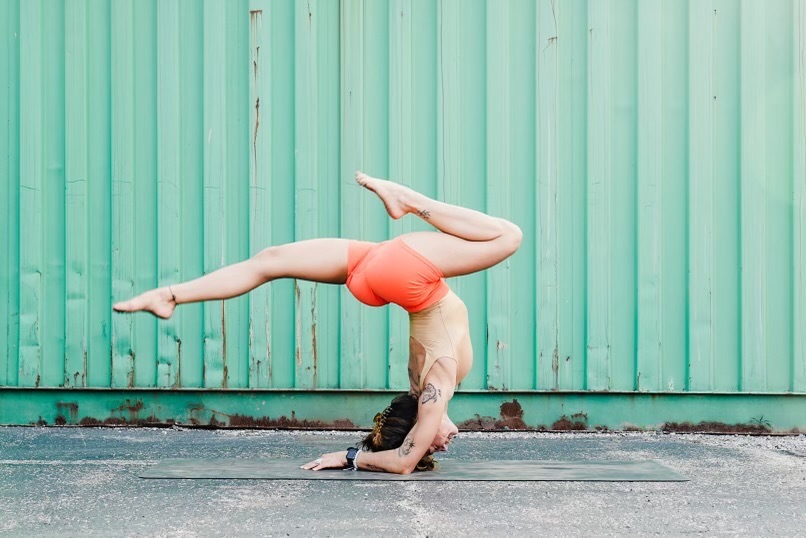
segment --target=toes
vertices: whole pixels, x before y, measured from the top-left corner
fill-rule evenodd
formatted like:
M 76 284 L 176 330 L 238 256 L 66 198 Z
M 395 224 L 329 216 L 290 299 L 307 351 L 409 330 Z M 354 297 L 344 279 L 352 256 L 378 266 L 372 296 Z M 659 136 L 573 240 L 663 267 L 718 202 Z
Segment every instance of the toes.
M 133 312 L 138 311 L 143 309 L 142 301 L 138 301 L 137 299 L 131 299 L 119 302 L 113 305 L 113 309 L 117 311 L 126 312 Z

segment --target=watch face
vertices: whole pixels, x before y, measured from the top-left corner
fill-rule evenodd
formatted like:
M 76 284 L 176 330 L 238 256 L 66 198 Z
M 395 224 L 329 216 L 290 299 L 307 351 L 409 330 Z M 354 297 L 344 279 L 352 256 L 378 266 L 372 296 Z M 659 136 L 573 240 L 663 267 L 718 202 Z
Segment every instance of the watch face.
M 355 469 L 355 465 L 354 460 L 356 455 L 358 451 L 358 449 L 353 447 L 351 447 L 347 449 L 347 456 L 346 454 L 347 463 L 348 467 L 351 467 Z

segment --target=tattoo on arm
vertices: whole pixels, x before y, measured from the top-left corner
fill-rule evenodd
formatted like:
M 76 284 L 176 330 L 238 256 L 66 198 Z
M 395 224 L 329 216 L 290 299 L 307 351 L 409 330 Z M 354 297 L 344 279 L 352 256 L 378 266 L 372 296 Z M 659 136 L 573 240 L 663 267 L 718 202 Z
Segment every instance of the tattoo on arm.
M 414 442 L 409 434 L 405 439 L 403 443 L 398 450 L 398 454 L 400 457 L 407 456 L 411 451 L 415 447 Z
M 429 220 L 431 216 L 430 211 L 426 209 L 421 209 L 418 213 L 419 216 L 425 220 Z
M 421 400 L 421 404 L 425 405 L 430 402 L 437 402 L 441 396 L 441 390 L 437 388 L 432 384 L 428 383 L 422 393 Z
M 386 470 L 378 466 L 371 464 L 366 464 L 362 463 L 363 466 L 372 471 L 379 471 L 383 472 Z

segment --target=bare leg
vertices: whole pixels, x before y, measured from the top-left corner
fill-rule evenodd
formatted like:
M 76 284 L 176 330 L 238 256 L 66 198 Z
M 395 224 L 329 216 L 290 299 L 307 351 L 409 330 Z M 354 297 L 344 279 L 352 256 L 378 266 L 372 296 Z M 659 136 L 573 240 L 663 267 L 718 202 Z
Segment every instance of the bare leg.
M 442 232 L 470 241 L 487 241 L 495 239 L 509 231 L 514 231 L 515 225 L 503 219 L 490 216 L 474 210 L 433 200 L 405 186 L 381 179 L 371 177 L 359 171 L 356 176 L 356 180 L 359 184 L 376 193 L 384 204 L 390 216 L 396 220 L 410 213 L 414 214 L 426 221 Z
M 359 172 L 356 177 L 357 182 L 378 195 L 392 218 L 398 219 L 407 214 L 414 214 L 431 224 L 443 233 L 417 232 L 403 235 L 403 240 L 434 263 L 446 277 L 464 275 L 488 268 L 511 256 L 520 246 L 522 232 L 518 226 L 504 219 L 487 215 L 477 211 L 433 200 L 407 187 L 388 181 L 371 177 Z
M 347 253 L 348 239 L 314 239 L 268 248 L 247 260 L 224 267 L 194 280 L 148 291 L 127 301 L 116 303 L 112 308 L 122 312 L 148 311 L 161 318 L 170 318 L 177 304 L 232 298 L 243 294 L 267 282 L 280 278 L 295 278 L 327 283 L 342 284 L 347 280 Z

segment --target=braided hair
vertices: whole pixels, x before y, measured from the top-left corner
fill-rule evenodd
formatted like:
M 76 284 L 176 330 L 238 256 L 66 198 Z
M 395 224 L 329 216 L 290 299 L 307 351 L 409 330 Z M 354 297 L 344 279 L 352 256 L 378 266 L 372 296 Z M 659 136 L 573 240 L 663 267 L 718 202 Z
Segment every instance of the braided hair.
M 416 422 L 418 406 L 417 398 L 410 394 L 403 394 L 394 398 L 389 406 L 381 412 L 376 414 L 374 420 L 374 429 L 363 439 L 362 448 L 368 451 L 379 451 L 395 449 L 401 446 Z M 426 453 L 416 465 L 415 471 L 426 471 L 435 469 L 435 463 L 432 455 Z

